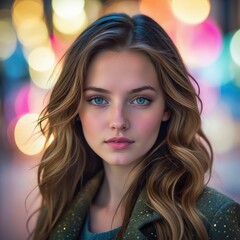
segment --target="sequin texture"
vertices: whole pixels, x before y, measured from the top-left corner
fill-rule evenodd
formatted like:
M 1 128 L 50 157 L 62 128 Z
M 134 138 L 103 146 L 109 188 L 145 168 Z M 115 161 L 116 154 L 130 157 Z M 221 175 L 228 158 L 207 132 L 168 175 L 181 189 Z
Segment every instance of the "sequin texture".
M 213 189 L 207 187 L 197 202 L 197 207 L 203 216 L 203 221 L 209 236 L 209 240 L 223 240 L 227 239 L 232 240 L 240 240 L 240 205 L 229 198 Z M 69 209 L 65 212 L 55 227 L 52 231 L 49 239 L 56 240 L 74 239 L 79 240 L 79 236 L 87 213 L 91 202 L 97 191 L 101 183 L 102 175 L 98 175 L 89 181 L 84 188 L 76 197 Z M 152 223 L 161 219 L 161 215 L 146 205 L 146 192 L 142 191 L 135 205 L 127 228 L 123 238 L 125 240 L 152 240 L 157 239 L 156 232 Z

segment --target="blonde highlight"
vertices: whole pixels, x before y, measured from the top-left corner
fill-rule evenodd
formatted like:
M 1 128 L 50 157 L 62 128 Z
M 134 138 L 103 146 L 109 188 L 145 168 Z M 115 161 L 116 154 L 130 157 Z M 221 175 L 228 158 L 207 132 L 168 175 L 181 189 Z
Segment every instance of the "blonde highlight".
M 123 50 L 139 52 L 149 57 L 155 67 L 166 103 L 166 109 L 170 112 L 171 118 L 166 123 L 162 124 L 157 141 L 150 151 L 143 157 L 141 162 L 136 168 L 138 173 L 132 184 L 122 200 L 124 204 L 128 203 L 128 211 L 125 211 L 122 226 L 116 238 L 118 240 L 122 239 L 136 201 L 136 197 L 142 189 L 146 189 L 147 195 L 147 205 L 163 216 L 162 220 L 154 224 L 159 239 L 191 239 L 194 233 L 198 239 L 208 239 L 207 232 L 203 224 L 203 218 L 197 209 L 196 203 L 206 184 L 205 174 L 211 174 L 213 155 L 211 145 L 202 130 L 198 103 L 201 107 L 201 101 L 193 86 L 191 81 L 196 82 L 188 73 L 178 52 L 171 40 L 160 26 L 148 17 L 141 15 L 130 17 L 124 14 L 113 14 L 102 18 L 94 23 L 79 36 L 67 52 L 61 73 L 56 84 L 53 89 L 48 106 L 44 109 L 39 120 L 42 132 L 49 142 L 51 135 L 55 136 L 53 140 L 47 147 L 38 169 L 38 181 L 40 192 L 42 196 L 42 203 L 35 231 L 29 236 L 36 240 L 42 240 L 47 238 L 65 210 L 69 207 L 76 194 L 92 176 L 102 169 L 101 161 L 90 148 L 83 136 L 81 122 L 77 120 L 79 108 L 88 67 L 95 55 L 104 50 L 122 51 Z

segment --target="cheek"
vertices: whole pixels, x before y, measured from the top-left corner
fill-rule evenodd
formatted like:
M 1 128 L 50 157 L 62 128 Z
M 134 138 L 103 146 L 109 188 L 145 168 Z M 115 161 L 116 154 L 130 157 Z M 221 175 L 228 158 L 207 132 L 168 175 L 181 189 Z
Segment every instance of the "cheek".
M 89 117 L 89 114 L 85 113 L 87 112 L 82 111 L 81 113 L 80 111 L 79 117 L 80 115 L 80 119 L 82 126 L 82 127 L 84 134 L 90 130 L 92 125 L 94 125 L 93 122 L 93 118 Z
M 99 128 L 101 128 L 101 125 L 103 122 L 100 115 L 97 115 L 91 112 L 87 111 L 83 111 L 78 115 L 80 116 L 80 120 L 82 124 L 83 132 L 86 134 L 92 134 L 96 135 L 96 130 Z
M 155 135 L 157 136 L 161 125 L 161 121 L 158 116 L 150 116 L 152 117 L 143 118 L 138 121 L 138 127 L 141 131 L 143 133 L 148 134 L 153 136 Z M 150 135 L 149 137 L 151 137 Z

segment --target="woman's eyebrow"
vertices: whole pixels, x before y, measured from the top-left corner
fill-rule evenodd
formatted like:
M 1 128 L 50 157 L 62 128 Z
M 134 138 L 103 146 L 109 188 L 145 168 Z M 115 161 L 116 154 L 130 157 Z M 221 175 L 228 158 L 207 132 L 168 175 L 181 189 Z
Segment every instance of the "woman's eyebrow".
M 96 87 L 86 87 L 86 89 L 85 87 L 83 91 L 85 92 L 86 91 L 92 91 L 104 93 L 108 94 L 112 93 L 110 91 L 102 88 Z
M 136 93 L 146 90 L 150 90 L 156 92 L 157 92 L 156 89 L 151 86 L 147 85 L 145 86 L 144 86 L 134 89 L 131 90 L 130 93 Z
M 141 86 L 143 87 L 136 88 L 129 91 L 130 94 L 135 93 L 136 93 L 146 90 L 150 90 L 156 92 L 157 92 L 156 89 L 151 86 Z M 112 92 L 110 91 L 109 90 L 97 87 L 87 87 L 83 89 L 85 90 L 83 91 L 93 91 L 103 93 L 109 94 Z

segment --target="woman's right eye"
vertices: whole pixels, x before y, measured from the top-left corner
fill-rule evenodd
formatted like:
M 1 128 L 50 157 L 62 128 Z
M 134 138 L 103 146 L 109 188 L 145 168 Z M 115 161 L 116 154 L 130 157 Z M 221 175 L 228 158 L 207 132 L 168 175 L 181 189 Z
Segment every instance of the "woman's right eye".
M 105 105 L 109 103 L 103 98 L 101 97 L 93 97 L 88 100 L 91 104 L 98 106 L 99 105 Z

